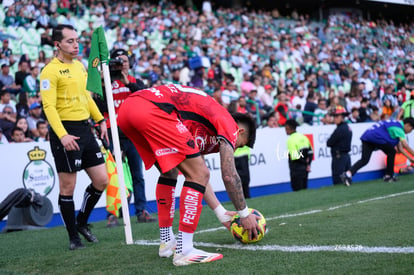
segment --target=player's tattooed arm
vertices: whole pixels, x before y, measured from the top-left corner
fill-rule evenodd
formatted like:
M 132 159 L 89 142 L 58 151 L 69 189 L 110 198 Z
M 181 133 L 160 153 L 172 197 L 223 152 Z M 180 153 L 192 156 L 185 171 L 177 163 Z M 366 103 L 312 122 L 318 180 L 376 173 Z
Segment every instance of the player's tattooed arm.
M 243 210 L 246 206 L 245 198 L 244 198 L 241 180 L 238 174 L 235 166 L 234 155 L 234 151 L 231 145 L 224 140 L 220 140 L 220 156 L 222 177 L 226 190 L 233 204 L 237 210 Z

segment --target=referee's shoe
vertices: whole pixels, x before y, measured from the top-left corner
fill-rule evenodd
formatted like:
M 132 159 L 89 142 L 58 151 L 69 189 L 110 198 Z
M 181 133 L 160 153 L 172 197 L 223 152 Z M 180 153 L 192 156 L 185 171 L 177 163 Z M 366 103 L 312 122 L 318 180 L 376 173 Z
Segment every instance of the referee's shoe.
M 87 225 L 81 225 L 77 224 L 76 227 L 77 227 L 77 231 L 82 235 L 83 235 L 85 239 L 89 242 L 98 242 L 98 239 L 92 233 L 90 229 L 90 225 L 86 224 Z

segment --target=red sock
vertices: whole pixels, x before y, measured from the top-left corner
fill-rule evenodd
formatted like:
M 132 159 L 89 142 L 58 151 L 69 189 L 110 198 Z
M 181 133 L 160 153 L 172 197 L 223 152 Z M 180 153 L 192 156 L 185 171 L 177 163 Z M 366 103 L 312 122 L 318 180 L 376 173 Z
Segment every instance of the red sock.
M 172 179 L 168 179 L 160 177 L 157 184 L 156 189 L 156 197 L 157 201 L 158 215 L 159 227 L 171 227 L 173 223 L 174 214 L 175 206 L 175 186 L 177 181 Z
M 196 183 L 186 181 L 183 186 L 180 197 L 180 212 L 179 231 L 190 233 L 194 233 L 197 227 L 199 219 L 201 214 L 202 208 L 202 200 L 205 189 L 206 188 Z

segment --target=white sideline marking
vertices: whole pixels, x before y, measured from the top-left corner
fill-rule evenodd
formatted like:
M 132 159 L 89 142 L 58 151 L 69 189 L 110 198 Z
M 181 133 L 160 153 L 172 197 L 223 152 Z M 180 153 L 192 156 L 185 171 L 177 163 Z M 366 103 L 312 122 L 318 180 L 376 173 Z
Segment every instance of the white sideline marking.
M 199 242 L 193 243 L 197 246 L 216 248 L 221 248 L 242 250 L 255 251 L 269 251 L 292 252 L 342 252 L 365 253 L 377 253 L 400 254 L 414 254 L 414 247 L 370 247 L 359 245 L 342 245 L 318 246 L 314 245 L 300 246 L 295 245 L 293 246 L 267 245 L 262 246 L 258 245 L 245 245 L 237 243 L 230 245 Z M 133 243 L 139 245 L 155 246 L 159 246 L 159 241 L 138 240 Z
M 342 244 L 322 246 L 311 245 L 299 246 L 295 245 L 291 246 L 269 245 L 245 245 L 238 243 L 230 245 L 199 242 L 194 242 L 196 246 L 233 249 L 255 251 L 270 251 L 293 252 L 344 252 L 365 253 L 414 254 L 414 247 L 371 247 L 353 244 L 349 245 Z M 266 220 L 273 220 L 285 218 L 295 217 L 319 213 L 326 211 L 331 211 L 342 208 L 373 201 L 391 198 L 414 193 L 414 190 L 382 196 L 364 200 L 361 200 L 354 203 L 348 203 L 323 209 L 318 209 L 299 213 L 289 214 L 285 214 L 274 217 L 266 218 Z M 139 245 L 159 246 L 159 241 L 137 240 L 133 243 Z M 219 230 L 228 230 L 223 226 L 221 227 L 213 228 L 197 231 L 195 234 L 218 231 Z

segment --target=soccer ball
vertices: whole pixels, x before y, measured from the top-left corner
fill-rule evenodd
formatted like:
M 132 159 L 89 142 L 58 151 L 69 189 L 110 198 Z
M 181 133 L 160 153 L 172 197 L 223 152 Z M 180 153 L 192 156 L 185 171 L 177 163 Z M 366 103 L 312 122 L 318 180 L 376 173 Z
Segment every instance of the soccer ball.
M 231 225 L 231 232 L 234 238 L 244 244 L 253 243 L 260 241 L 264 236 L 266 231 L 266 221 L 264 217 L 259 211 L 255 209 L 249 208 L 249 212 L 261 218 L 256 221 L 261 229 L 257 238 L 250 240 L 249 240 L 247 231 L 243 233 L 242 233 L 244 229 L 241 223 L 241 222 L 239 214 L 237 214 L 232 218 Z

